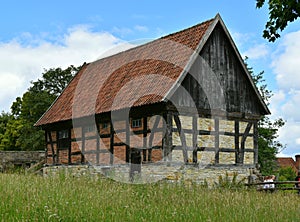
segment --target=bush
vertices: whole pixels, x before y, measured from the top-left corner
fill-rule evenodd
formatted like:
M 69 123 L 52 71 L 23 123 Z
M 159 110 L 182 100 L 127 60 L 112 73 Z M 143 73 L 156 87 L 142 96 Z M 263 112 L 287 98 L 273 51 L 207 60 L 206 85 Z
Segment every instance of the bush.
M 238 173 L 234 172 L 232 177 L 229 176 L 228 172 L 226 172 L 225 176 L 219 176 L 218 181 L 219 182 L 215 182 L 215 186 L 216 188 L 220 188 L 225 189 L 223 188 L 230 189 L 241 189 L 245 187 L 245 179 L 247 178 L 244 178 L 239 181 L 237 181 L 237 179 Z

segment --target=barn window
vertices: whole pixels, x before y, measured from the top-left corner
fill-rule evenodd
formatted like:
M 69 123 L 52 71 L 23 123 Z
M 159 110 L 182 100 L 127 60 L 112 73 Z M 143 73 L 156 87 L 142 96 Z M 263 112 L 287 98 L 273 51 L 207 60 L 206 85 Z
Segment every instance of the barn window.
M 131 123 L 131 127 L 133 128 L 137 128 L 141 127 L 141 119 L 133 119 Z
M 62 130 L 58 132 L 58 139 L 64 139 L 69 137 L 69 133 L 68 130 Z
M 108 128 L 108 122 L 106 122 L 102 124 L 102 128 L 104 129 Z
M 70 145 L 69 132 L 69 130 L 62 130 L 58 132 L 58 148 L 61 149 L 69 149 Z

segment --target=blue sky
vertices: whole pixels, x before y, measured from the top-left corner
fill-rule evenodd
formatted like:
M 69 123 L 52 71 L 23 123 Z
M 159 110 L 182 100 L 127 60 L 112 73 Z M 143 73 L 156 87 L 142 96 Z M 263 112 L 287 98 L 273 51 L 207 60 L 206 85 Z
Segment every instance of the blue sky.
M 282 33 L 282 37 L 273 44 L 262 38 L 262 31 L 268 18 L 267 6 L 258 10 L 255 6 L 255 0 L 198 1 L 160 1 L 156 0 L 146 1 L 97 1 L 87 0 L 83 2 L 69 1 L 36 1 L 32 0 L 22 1 L 10 0 L 1 3 L 0 26 L 0 110 L 8 111 L 15 98 L 22 95 L 30 85 L 30 81 L 39 78 L 44 68 L 60 67 L 65 68 L 71 64 L 78 65 L 95 60 L 108 50 L 126 42 L 132 43 L 145 41 L 186 28 L 211 18 L 220 13 L 236 44 L 242 56 L 248 55 L 248 62 L 255 72 L 265 71 L 266 82 L 274 94 L 270 107 L 272 114 L 271 118 L 283 117 L 287 122 L 285 127 L 279 131 L 280 139 L 288 147 L 280 154 L 292 156 L 300 152 L 300 112 L 298 115 L 298 104 L 300 104 L 300 75 L 298 71 L 300 44 L 300 21 L 294 22 Z

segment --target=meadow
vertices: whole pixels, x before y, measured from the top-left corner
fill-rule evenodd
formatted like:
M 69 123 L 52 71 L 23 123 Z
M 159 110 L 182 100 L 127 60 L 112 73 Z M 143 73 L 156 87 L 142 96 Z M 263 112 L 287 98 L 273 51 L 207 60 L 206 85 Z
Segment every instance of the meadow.
M 44 177 L 35 175 L 13 174 L 0 174 L 0 221 L 282 221 L 300 221 L 300 197 L 294 192 L 280 192 L 272 193 L 258 192 L 254 190 L 209 189 L 199 185 L 189 184 L 175 184 L 163 182 L 153 184 L 135 185 L 116 182 L 106 178 L 76 177 L 70 177 L 63 175 L 55 177 Z

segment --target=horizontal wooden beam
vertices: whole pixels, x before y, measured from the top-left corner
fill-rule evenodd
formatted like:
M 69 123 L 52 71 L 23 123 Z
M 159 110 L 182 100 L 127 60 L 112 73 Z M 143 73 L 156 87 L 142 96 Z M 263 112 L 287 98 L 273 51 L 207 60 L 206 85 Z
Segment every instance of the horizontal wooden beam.
M 92 154 L 103 153 L 107 153 L 107 154 L 111 152 L 107 149 L 101 149 L 99 150 L 90 150 L 83 152 L 84 156 L 86 154 Z
M 229 112 L 221 110 L 207 109 L 202 109 L 198 108 L 196 109 L 192 109 L 189 107 L 176 107 L 172 104 L 168 104 L 167 109 L 170 111 L 176 112 L 180 114 L 180 115 L 184 115 L 191 116 L 196 114 L 200 117 L 207 118 L 218 117 L 221 119 L 236 120 L 236 119 L 248 121 L 249 120 L 260 120 L 262 116 L 260 115 L 256 115 L 248 113 L 234 112 Z

